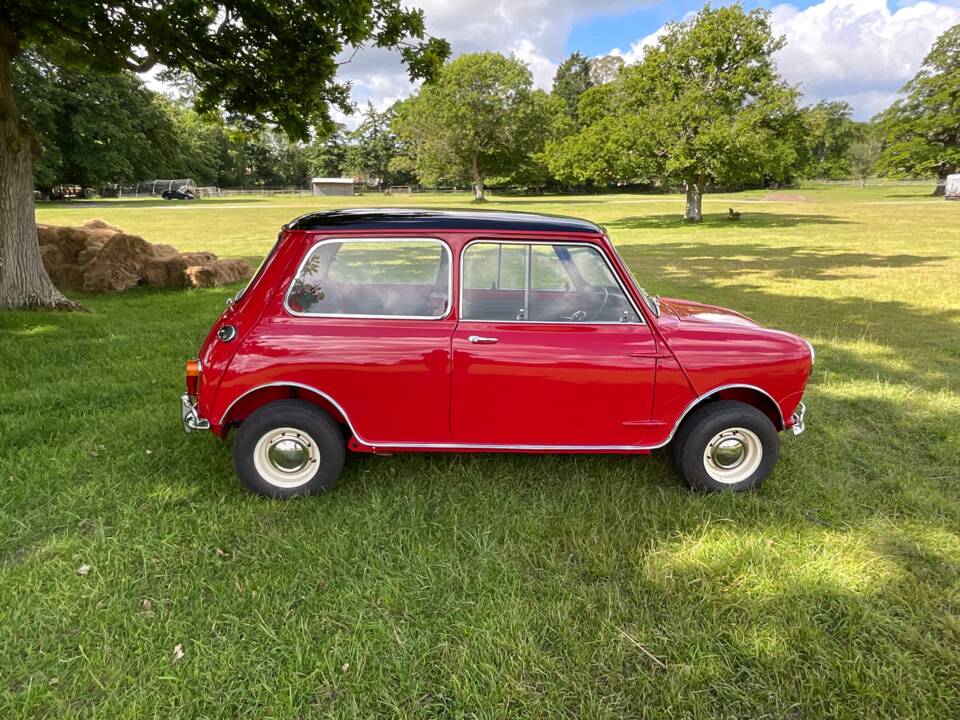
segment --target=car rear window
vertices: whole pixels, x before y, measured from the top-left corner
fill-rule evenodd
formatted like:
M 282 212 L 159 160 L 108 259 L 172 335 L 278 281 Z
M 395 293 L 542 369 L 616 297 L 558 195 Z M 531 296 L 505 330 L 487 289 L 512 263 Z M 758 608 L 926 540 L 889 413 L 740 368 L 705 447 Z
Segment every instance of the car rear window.
M 450 308 L 450 254 L 446 244 L 434 239 L 353 239 L 341 241 L 325 241 L 315 245 L 302 264 L 288 292 L 287 307 L 292 313 L 307 315 L 433 319 L 445 316 Z

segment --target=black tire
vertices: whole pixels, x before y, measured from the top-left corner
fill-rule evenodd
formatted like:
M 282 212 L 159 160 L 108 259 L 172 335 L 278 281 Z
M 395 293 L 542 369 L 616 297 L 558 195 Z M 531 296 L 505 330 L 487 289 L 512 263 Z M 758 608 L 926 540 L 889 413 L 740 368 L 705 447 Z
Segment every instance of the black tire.
M 771 421 L 763 412 L 752 406 L 738 401 L 718 401 L 709 403 L 697 409 L 684 420 L 673 442 L 674 461 L 680 473 L 692 489 L 704 492 L 741 492 L 758 489 L 772 472 L 778 458 L 779 434 Z M 728 460 L 732 459 L 735 464 L 726 465 L 716 453 L 722 443 L 727 443 Z M 743 449 L 743 458 L 737 462 L 738 447 Z
M 272 402 L 258 409 L 243 421 L 237 433 L 233 448 L 234 467 L 239 478 L 245 487 L 254 493 L 273 498 L 284 498 L 322 493 L 334 487 L 340 475 L 345 459 L 346 450 L 344 438 L 340 428 L 327 412 L 308 402 L 290 399 Z M 293 467 L 302 461 L 302 465 L 296 469 L 282 469 L 275 463 L 279 461 Z

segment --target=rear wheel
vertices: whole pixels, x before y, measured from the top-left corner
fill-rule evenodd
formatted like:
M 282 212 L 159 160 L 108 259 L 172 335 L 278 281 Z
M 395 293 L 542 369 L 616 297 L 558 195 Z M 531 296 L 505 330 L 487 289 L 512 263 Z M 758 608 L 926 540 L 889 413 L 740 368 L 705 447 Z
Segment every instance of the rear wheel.
M 270 497 L 281 498 L 320 493 L 332 488 L 337 482 L 345 460 L 345 442 L 339 426 L 325 411 L 307 402 L 299 400 L 280 400 L 268 404 L 255 411 L 240 426 L 233 447 L 234 466 L 240 480 L 250 491 Z
M 693 412 L 683 423 L 674 440 L 674 459 L 679 471 L 692 489 L 709 492 L 724 491 L 740 492 L 759 488 L 763 482 L 772 472 L 778 458 L 779 438 L 776 428 L 767 416 L 755 407 L 737 401 L 720 401 L 707 404 Z

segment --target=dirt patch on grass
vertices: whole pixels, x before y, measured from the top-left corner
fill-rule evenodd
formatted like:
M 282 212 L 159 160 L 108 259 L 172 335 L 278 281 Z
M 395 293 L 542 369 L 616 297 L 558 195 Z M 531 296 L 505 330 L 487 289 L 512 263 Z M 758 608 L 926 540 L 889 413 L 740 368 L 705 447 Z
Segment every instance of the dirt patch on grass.
M 808 197 L 801 194 L 796 194 L 776 192 L 766 194 L 764 199 L 768 201 L 781 202 L 811 202 Z
M 89 220 L 78 226 L 37 225 L 42 262 L 57 287 L 94 292 L 119 292 L 138 286 L 188 288 L 218 286 L 249 278 L 253 270 L 246 261 L 235 259 L 220 260 L 212 252 L 179 253 L 172 246 L 150 243 L 141 237 L 124 232 L 122 228 L 99 220 Z

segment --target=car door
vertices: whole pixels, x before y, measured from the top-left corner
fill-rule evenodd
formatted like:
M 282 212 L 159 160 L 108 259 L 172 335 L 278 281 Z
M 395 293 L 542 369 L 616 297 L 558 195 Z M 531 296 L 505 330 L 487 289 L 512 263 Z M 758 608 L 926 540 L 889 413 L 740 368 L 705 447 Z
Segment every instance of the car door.
M 643 445 L 651 434 L 650 418 L 657 358 L 657 342 L 599 246 L 586 243 L 476 240 L 463 247 L 460 264 L 460 319 L 452 339 L 451 429 L 454 440 L 463 444 L 581 449 L 590 447 L 609 448 Z
M 450 339 L 457 320 L 453 317 L 451 292 L 452 266 L 450 248 L 446 243 L 434 238 L 347 238 L 320 240 L 308 250 L 284 298 L 285 312 L 261 322 L 248 338 L 244 363 L 259 366 L 262 383 L 295 383 L 322 392 L 343 411 L 360 441 L 370 444 L 449 442 Z M 247 367 L 236 364 L 240 382 Z

